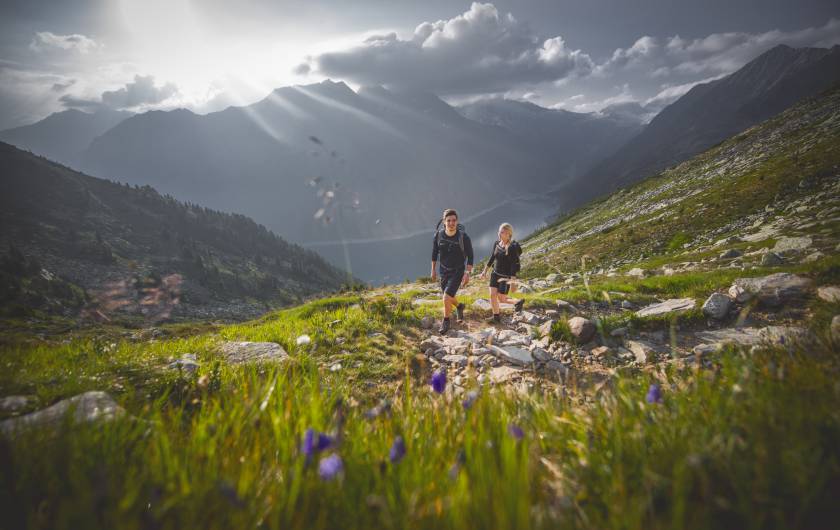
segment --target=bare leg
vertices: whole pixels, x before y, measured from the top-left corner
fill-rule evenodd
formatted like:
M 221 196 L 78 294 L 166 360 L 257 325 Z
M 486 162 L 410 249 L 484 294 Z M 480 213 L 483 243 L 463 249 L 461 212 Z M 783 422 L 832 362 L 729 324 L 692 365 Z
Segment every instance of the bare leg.
M 514 304 L 518 302 L 519 301 L 518 299 L 509 297 L 505 294 L 498 293 L 498 297 L 500 302 L 503 303 L 509 303 Z
M 449 318 L 451 315 L 453 307 L 457 306 L 458 302 L 456 298 L 444 293 L 443 297 L 444 311 L 444 318 Z
M 490 300 L 493 314 L 500 314 L 500 310 L 498 289 L 494 287 L 489 287 L 490 295 Z

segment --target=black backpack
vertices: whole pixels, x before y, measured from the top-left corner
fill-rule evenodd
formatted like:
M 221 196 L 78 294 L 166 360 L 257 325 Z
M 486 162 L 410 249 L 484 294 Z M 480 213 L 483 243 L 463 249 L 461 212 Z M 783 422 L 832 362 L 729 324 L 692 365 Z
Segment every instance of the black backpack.
M 460 250 L 461 248 L 462 255 L 466 256 L 464 244 L 464 237 L 465 229 L 464 224 L 458 223 L 456 230 L 456 234 L 459 236 L 458 239 Z M 435 245 L 439 245 L 439 241 L 441 236 L 441 233 L 445 231 L 445 228 L 440 228 L 443 221 L 441 218 L 438 222 L 436 226 Z

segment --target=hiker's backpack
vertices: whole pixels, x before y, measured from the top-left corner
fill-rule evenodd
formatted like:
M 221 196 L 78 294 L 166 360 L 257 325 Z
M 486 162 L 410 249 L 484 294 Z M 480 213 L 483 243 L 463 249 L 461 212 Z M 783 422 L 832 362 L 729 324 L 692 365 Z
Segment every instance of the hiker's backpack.
M 463 256 L 467 257 L 466 256 L 464 244 L 464 237 L 465 229 L 464 224 L 458 223 L 456 230 L 456 234 L 458 235 L 458 242 Z M 440 228 L 443 221 L 441 218 L 436 225 L 435 245 L 438 246 L 440 241 L 441 233 L 445 231 L 445 228 Z

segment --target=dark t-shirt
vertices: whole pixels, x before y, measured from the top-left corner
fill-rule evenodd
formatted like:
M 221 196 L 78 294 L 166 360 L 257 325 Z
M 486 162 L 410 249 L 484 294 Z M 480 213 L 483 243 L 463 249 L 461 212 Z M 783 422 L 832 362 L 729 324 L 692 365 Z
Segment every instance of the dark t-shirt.
M 506 276 L 514 276 L 520 271 L 520 257 L 522 250 L 518 242 L 512 240 L 506 252 L 498 240 L 494 244 L 492 253 L 488 263 L 488 267 L 493 266 L 496 273 Z
M 464 250 L 462 253 L 459 241 L 460 237 L 458 232 L 453 236 L 449 237 L 443 229 L 435 237 L 433 241 L 432 261 L 439 261 L 439 267 L 441 274 L 450 270 L 465 269 L 465 260 L 469 265 L 473 265 L 474 257 L 470 238 L 465 232 L 463 235 L 463 242 Z

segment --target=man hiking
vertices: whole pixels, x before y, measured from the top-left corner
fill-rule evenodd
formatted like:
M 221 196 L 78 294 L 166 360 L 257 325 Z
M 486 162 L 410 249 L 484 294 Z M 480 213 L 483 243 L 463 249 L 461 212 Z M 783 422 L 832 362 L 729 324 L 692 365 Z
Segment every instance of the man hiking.
M 456 294 L 461 285 L 468 285 L 473 266 L 474 257 L 470 238 L 465 232 L 463 226 L 458 223 L 458 213 L 453 209 L 448 209 L 443 212 L 442 220 L 443 228 L 436 231 L 434 239 L 431 263 L 431 277 L 434 281 L 437 277 L 437 265 L 439 260 L 440 278 L 440 283 L 443 294 L 443 308 L 444 316 L 442 324 L 439 330 L 440 334 L 446 334 L 451 326 L 450 317 L 454 306 L 456 310 L 458 323 L 462 322 L 464 317 L 464 304 L 457 301 Z

